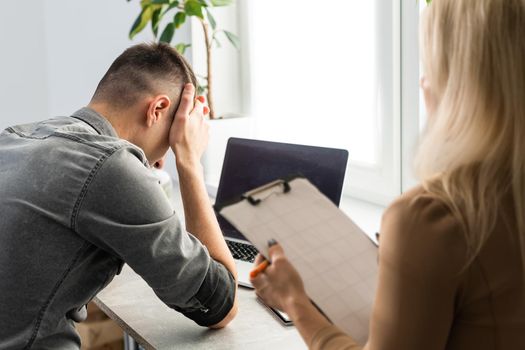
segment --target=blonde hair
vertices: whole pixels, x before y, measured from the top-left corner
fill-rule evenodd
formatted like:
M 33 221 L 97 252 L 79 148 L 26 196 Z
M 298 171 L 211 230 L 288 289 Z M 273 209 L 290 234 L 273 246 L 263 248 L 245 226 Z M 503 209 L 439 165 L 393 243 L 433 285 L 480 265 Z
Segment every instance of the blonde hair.
M 424 68 L 436 106 L 429 121 L 416 158 L 416 172 L 426 189 L 440 198 L 447 204 L 463 226 L 469 250 L 469 264 L 477 256 L 495 227 L 504 197 L 511 198 L 514 211 L 510 217 L 514 223 L 509 229 L 516 230 L 525 267 L 525 44 L 525 0 L 434 0 L 423 15 L 421 31 Z

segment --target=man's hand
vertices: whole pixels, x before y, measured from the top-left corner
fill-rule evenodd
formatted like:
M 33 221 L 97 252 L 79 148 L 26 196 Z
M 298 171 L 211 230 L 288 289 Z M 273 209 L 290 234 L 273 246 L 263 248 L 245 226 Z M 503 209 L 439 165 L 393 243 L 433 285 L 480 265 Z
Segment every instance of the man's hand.
M 208 136 L 209 126 L 204 116 L 209 113 L 209 109 L 205 104 L 205 97 L 199 96 L 194 100 L 195 92 L 195 87 L 191 84 L 186 84 L 183 91 L 180 104 L 176 112 L 174 120 L 170 130 L 169 141 L 171 147 L 176 156 L 177 165 L 190 166 L 194 166 L 200 164 L 200 159 L 206 148 L 208 141 Z

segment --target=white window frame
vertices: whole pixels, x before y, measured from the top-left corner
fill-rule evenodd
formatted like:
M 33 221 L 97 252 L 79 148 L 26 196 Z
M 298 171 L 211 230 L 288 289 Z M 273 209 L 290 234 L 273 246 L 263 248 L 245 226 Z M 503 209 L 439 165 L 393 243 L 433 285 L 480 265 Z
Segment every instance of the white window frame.
M 401 5 L 401 69 L 402 73 L 401 90 L 401 113 L 402 117 L 401 124 L 401 138 L 402 144 L 401 148 L 402 162 L 401 173 L 402 171 L 402 191 L 405 191 L 418 184 L 412 169 L 414 155 L 422 126 L 422 118 L 420 118 L 420 113 L 424 115 L 424 111 L 420 109 L 420 90 L 419 85 L 420 69 L 419 46 L 419 16 L 420 18 L 419 2 L 412 0 L 402 0 Z
M 380 166 L 374 167 L 364 167 L 357 164 L 349 164 L 347 172 L 346 194 L 352 197 L 382 205 L 386 205 L 401 193 L 401 87 L 401 72 L 399 68 L 401 64 L 401 21 L 400 0 L 392 0 L 392 29 L 392 67 L 393 71 L 392 82 L 392 111 L 389 118 L 384 114 L 380 124 L 383 129 L 380 156 Z

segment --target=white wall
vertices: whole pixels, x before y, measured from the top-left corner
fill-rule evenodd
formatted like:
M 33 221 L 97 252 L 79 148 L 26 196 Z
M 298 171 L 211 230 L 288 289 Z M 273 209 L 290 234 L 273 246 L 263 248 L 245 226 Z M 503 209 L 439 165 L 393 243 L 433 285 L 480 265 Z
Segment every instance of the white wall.
M 43 1 L 4 1 L 0 13 L 0 131 L 10 124 L 17 123 L 25 123 L 32 120 L 45 118 L 48 114 L 46 59 L 45 53 L 46 49 L 44 28 L 45 24 Z
M 132 23 L 140 11 L 139 1 L 111 0 L 46 0 L 46 27 L 45 25 L 47 43 L 46 58 L 47 63 L 49 94 L 49 115 L 69 114 L 88 102 L 100 79 L 109 67 L 113 60 L 126 48 L 134 43 L 153 39 L 149 26 L 131 42 L 128 38 L 128 33 Z M 183 28 L 175 39 L 179 39 L 190 42 L 189 28 Z
M 2 49 L 0 60 L 0 102 L 2 106 L 0 113 L 0 128 L 15 123 L 30 121 L 57 115 L 69 114 L 88 102 L 98 82 L 115 57 L 134 42 L 147 41 L 153 39 L 148 28 L 132 42 L 128 40 L 128 31 L 139 10 L 139 1 L 127 2 L 123 0 L 116 1 L 94 0 L 39 0 L 31 2 L 5 2 L 0 13 L 0 42 Z M 190 42 L 190 28 L 182 28 L 177 34 L 177 39 Z
M 153 40 L 152 32 L 148 27 L 131 42 L 127 37 L 131 25 L 140 11 L 139 1 L 111 0 L 35 0 L 30 2 L 20 1 L 4 1 L 0 13 L 0 130 L 11 125 L 44 119 L 54 116 L 70 114 L 88 103 L 98 82 L 114 59 L 126 48 L 137 42 Z M 177 32 L 174 42 L 191 42 L 190 26 L 185 26 Z M 169 171 L 173 172 L 173 162 L 169 162 Z

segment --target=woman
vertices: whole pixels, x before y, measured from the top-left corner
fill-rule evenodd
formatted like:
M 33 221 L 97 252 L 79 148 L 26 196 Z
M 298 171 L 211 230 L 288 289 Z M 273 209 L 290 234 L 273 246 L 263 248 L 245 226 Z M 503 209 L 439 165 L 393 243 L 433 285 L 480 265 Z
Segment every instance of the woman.
M 382 220 L 377 293 L 371 318 L 369 339 L 364 349 L 426 350 L 431 349 L 525 349 L 525 38 L 525 0 L 434 0 L 422 21 L 422 50 L 426 78 L 422 82 L 429 117 L 427 130 L 420 146 L 416 164 L 422 185 L 404 194 L 387 209 Z M 270 247 L 271 266 L 252 280 L 258 295 L 270 305 L 283 310 L 289 314 L 310 349 L 362 349 L 349 335 L 344 334 L 324 318 L 309 301 L 299 275 L 287 260 L 279 245 Z

